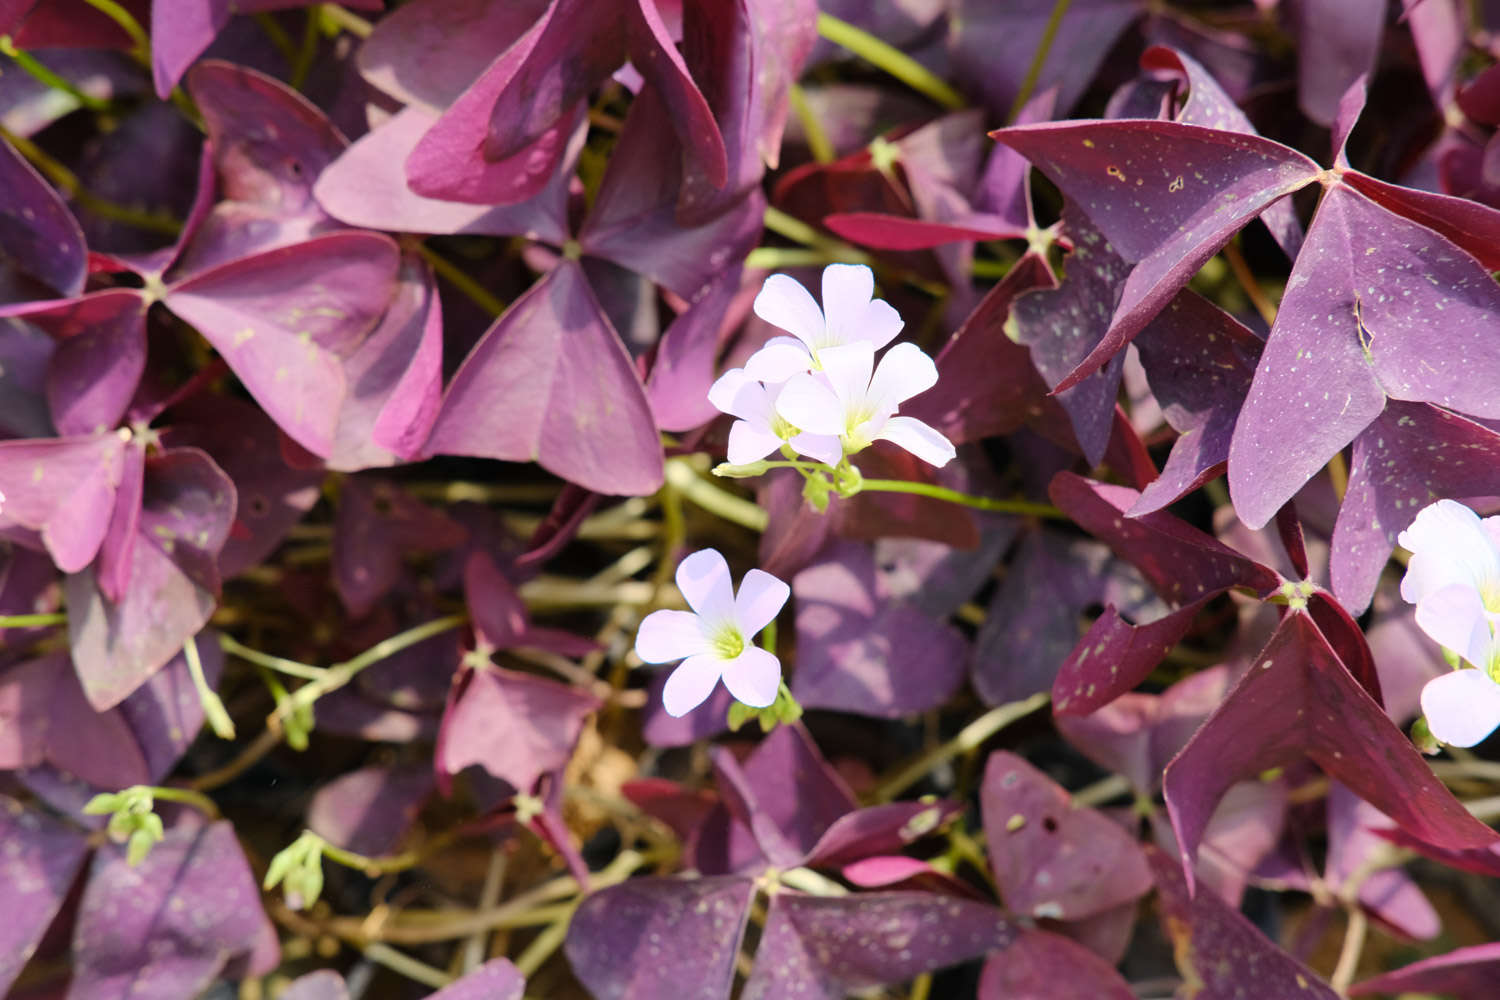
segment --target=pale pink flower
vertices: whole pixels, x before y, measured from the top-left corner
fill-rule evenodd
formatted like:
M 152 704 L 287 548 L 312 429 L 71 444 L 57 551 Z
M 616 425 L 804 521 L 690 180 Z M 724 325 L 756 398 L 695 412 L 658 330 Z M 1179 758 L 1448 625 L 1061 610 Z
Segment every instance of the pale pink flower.
M 873 299 L 874 279 L 871 269 L 863 265 L 831 264 L 822 273 L 822 309 L 799 282 L 787 275 L 772 275 L 765 282 L 753 305 L 756 316 L 794 336 L 772 338 L 746 362 L 745 371 L 750 379 L 770 383 L 781 383 L 799 373 L 819 369 L 823 349 L 854 343 L 867 343 L 875 351 L 892 342 L 905 324 L 895 309 L 883 300 Z
M 676 571 L 676 583 L 692 611 L 658 610 L 644 618 L 637 632 L 636 654 L 648 664 L 683 660 L 667 680 L 662 699 L 668 713 L 678 718 L 704 702 L 720 679 L 736 700 L 761 709 L 774 703 L 781 683 L 781 665 L 776 655 L 752 644 L 755 636 L 776 617 L 791 593 L 787 583 L 756 568 L 746 573 L 736 597 L 726 561 L 716 549 L 703 549 L 684 558 Z
M 805 433 L 781 417 L 774 407 L 783 385 L 765 385 L 748 377 L 743 368 L 727 371 L 710 388 L 708 398 L 715 407 L 738 418 L 731 426 L 726 457 L 731 464 L 744 465 L 763 459 L 788 444 L 798 453 L 830 465 L 837 465 L 842 456 L 842 447 L 837 437 Z

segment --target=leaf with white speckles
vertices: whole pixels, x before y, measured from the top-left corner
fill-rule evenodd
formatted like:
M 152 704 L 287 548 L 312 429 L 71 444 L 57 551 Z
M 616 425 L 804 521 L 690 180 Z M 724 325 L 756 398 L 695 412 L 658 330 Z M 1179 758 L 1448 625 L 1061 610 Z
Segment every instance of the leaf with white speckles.
M 1263 342 L 1230 315 L 1186 288 L 1139 333 L 1134 341 L 1152 389 L 1166 419 L 1179 434 L 1160 476 L 1146 487 L 1130 510 L 1132 517 L 1162 509 L 1221 474 L 1226 465 L 1236 417 L 1248 391 Z
M 110 601 L 100 589 L 91 567 L 69 576 L 65 584 L 73 659 L 91 704 L 100 712 L 120 702 L 179 652 L 188 639 L 202 628 L 216 606 L 219 584 L 217 558 L 233 522 L 236 500 L 233 484 L 205 453 L 193 448 L 178 448 L 147 458 L 143 498 L 128 580 L 119 602 Z
M 1115 296 L 1103 305 L 1113 313 L 1069 374 L 1056 380 L 1054 390 L 1069 388 L 1103 368 L 1240 228 L 1280 199 L 1314 181 L 1320 172 L 1316 163 L 1292 149 L 1256 136 L 1173 122 L 1128 120 L 1051 123 L 1002 129 L 992 135 L 1025 155 L 1064 192 L 1076 212 L 1085 214 L 1118 258 Z
M 344 231 L 214 266 L 172 286 L 163 300 L 170 310 L 194 325 L 216 349 L 265 411 L 297 442 L 321 458 L 330 455 L 346 385 L 340 359 L 354 351 L 386 311 L 399 267 L 395 242 L 377 233 Z
M 63 902 L 88 849 L 87 836 L 8 797 L 0 795 L 0 905 L 4 906 L 6 918 L 0 925 L 0 994 L 7 991 L 28 961 Z
M 1161 920 L 1184 983 L 1198 1000 L 1231 1000 L 1243 996 L 1246 983 L 1254 983 L 1257 996 L 1276 997 L 1280 1000 L 1337 1000 L 1338 995 L 1310 970 L 1267 939 L 1240 913 L 1228 907 L 1214 892 L 1192 892 L 1175 860 L 1159 849 L 1147 847 L 1147 855 L 1157 886 Z
M 73 975 L 67 1000 L 126 1000 L 129 996 L 190 997 L 199 995 L 231 960 L 253 951 L 269 922 L 261 909 L 259 889 L 228 821 L 196 827 L 188 823 L 172 828 L 137 867 L 127 864 L 124 847 L 112 844 L 101 847 L 95 857 L 74 930 L 72 951 Z
M 1500 835 L 1473 818 L 1435 776 L 1418 752 L 1338 658 L 1307 612 L 1290 610 L 1247 674 L 1165 770 L 1164 794 L 1173 828 L 1186 856 L 1191 859 L 1219 800 L 1231 784 L 1306 756 L 1416 836 L 1445 848 L 1483 848 L 1500 840 Z
M 841 1000 L 851 992 L 904 981 L 922 973 L 974 958 L 1007 941 L 1013 932 L 997 909 L 982 903 L 921 892 L 875 892 L 836 897 L 819 897 L 784 891 L 773 896 L 751 974 L 742 993 L 743 1000 Z
M 1067 791 L 1018 756 L 1007 752 L 993 752 L 988 759 L 980 794 L 986 842 L 1000 895 L 1008 910 L 1029 917 L 1074 920 L 1091 916 L 1138 898 L 1149 889 L 1151 880 L 1139 844 L 1123 827 L 1096 810 L 1075 807 Z
M 937 707 L 962 681 L 967 642 L 951 625 L 932 619 L 908 601 L 882 598 L 876 594 L 876 570 L 873 552 L 867 543 L 841 542 L 824 549 L 822 559 L 797 573 L 791 584 L 797 603 L 797 669 L 792 678 L 792 692 L 804 707 L 832 709 L 889 718 Z
M 727 1000 L 733 980 L 735 961 L 756 887 L 753 879 L 734 877 L 680 879 L 651 877 L 634 879 L 596 892 L 583 901 L 569 925 L 565 952 L 574 973 L 598 1000 Z
M 1330 564 L 1333 589 L 1343 603 L 1354 611 L 1367 607 L 1399 534 L 1435 498 L 1500 494 L 1500 434 L 1478 423 L 1426 404 L 1390 402 L 1378 418 L 1355 439 L 1348 488 L 1334 528 Z
M 1087 948 L 1061 935 L 1037 930 L 1022 931 L 1015 941 L 988 959 L 981 974 L 977 997 L 981 1000 L 1132 1000 L 1135 996 L 1128 984 L 1114 967 Z
M 425 449 L 430 454 L 468 455 L 514 461 L 536 461 L 553 473 L 589 489 L 614 494 L 650 494 L 664 481 L 662 447 L 640 379 L 619 337 L 598 304 L 578 264 L 565 260 L 510 307 L 473 349 L 451 381 Z
M 1500 351 L 1492 334 L 1500 317 L 1500 286 L 1469 256 L 1432 230 L 1393 215 L 1343 185 L 1326 195 L 1292 275 L 1234 434 L 1229 456 L 1229 479 L 1237 513 L 1246 524 L 1258 528 L 1320 468 L 1380 414 L 1388 399 L 1438 404 L 1480 417 L 1500 417 L 1500 403 L 1488 387 L 1500 382 Z

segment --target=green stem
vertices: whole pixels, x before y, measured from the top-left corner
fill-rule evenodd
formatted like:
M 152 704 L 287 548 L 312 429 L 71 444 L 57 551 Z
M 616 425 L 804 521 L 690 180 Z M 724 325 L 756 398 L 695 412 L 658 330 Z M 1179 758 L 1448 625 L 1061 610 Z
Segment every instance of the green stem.
M 868 254 L 847 244 L 829 237 L 807 223 L 777 208 L 769 207 L 765 210 L 763 222 L 767 229 L 785 238 L 811 248 L 824 251 L 838 261 L 869 264 L 872 260 Z
M 747 256 L 745 263 L 746 268 L 774 271 L 797 267 L 810 267 L 821 266 L 838 261 L 838 258 L 824 251 L 815 249 L 773 247 L 760 247 L 751 251 Z
M 1071 4 L 1071 0 L 1056 0 L 1025 77 L 1012 104 L 1007 121 L 1014 122 L 1022 109 L 1033 93 L 1062 22 Z
M 244 645 L 226 634 L 221 633 L 218 640 L 226 653 L 278 672 L 310 680 L 316 680 L 326 675 L 326 669 L 264 653 Z
M 183 648 L 184 657 L 210 726 L 218 737 L 226 740 L 235 738 L 235 728 L 221 700 L 208 684 L 197 647 L 197 636 L 189 639 Z
M 211 820 L 217 820 L 221 814 L 215 802 L 206 795 L 190 789 L 167 786 L 147 786 L 154 800 L 174 802 L 192 806 Z
M 424 243 L 414 241 L 411 245 L 438 275 L 446 280 L 474 303 L 494 317 L 498 317 L 506 310 L 506 304 L 487 290 L 476 280 L 453 263 Z
M 0 615 L 0 629 L 44 627 L 66 624 L 68 619 L 67 614 L 62 612 L 49 613 L 26 614 L 12 615 Z
M 800 85 L 793 83 L 788 92 L 789 104 L 803 128 L 814 161 L 820 163 L 831 163 L 836 157 L 836 152 L 825 130 L 807 101 L 805 92 Z
M 368 21 L 346 10 L 337 4 L 331 3 L 325 3 L 318 6 L 318 14 L 324 21 L 361 39 L 368 38 L 373 30 L 373 25 Z
M 290 86 L 300 91 L 303 87 L 317 54 L 317 49 L 320 32 L 318 16 L 316 10 L 308 10 L 306 16 L 303 37 L 292 61 L 289 79 Z
M 907 493 L 931 497 L 978 509 L 1021 515 L 1028 515 L 1053 519 L 1068 520 L 1067 515 L 1055 506 L 1039 502 L 980 497 L 932 484 L 899 480 L 873 479 L 863 479 L 861 490 Z
M 880 783 L 870 797 L 871 801 L 878 803 L 888 802 L 937 767 L 960 755 L 977 749 L 1003 728 L 1050 703 L 1050 693 L 1042 692 L 1024 700 L 997 706 L 975 720 L 946 742 L 924 753 L 911 763 Z
M 946 108 L 956 110 L 965 107 L 964 98 L 947 83 L 900 50 L 849 23 L 825 13 L 818 15 L 818 32 L 825 39 L 848 50 Z
M 698 475 L 686 461 L 675 459 L 666 462 L 666 478 L 686 499 L 700 507 L 726 520 L 758 532 L 764 531 L 768 522 L 768 516 L 765 510 L 754 503 L 724 491 Z
M 409 979 L 434 989 L 441 989 L 453 981 L 453 977 L 441 970 L 422 962 L 390 946 L 380 942 L 371 942 L 361 949 L 363 955 L 371 961 Z
M 468 622 L 467 614 L 454 614 L 430 621 L 406 630 L 376 644 L 352 659 L 330 667 L 314 681 L 297 689 L 275 714 L 278 721 L 284 720 L 292 711 L 310 706 L 319 698 L 348 684 L 362 670 L 438 634 L 462 626 Z
M 9 35 L 0 35 L 0 53 L 10 57 L 25 72 L 46 86 L 71 96 L 82 106 L 94 111 L 108 111 L 112 105 L 109 101 L 85 93 L 70 81 L 55 72 L 39 61 L 27 51 L 16 48 Z

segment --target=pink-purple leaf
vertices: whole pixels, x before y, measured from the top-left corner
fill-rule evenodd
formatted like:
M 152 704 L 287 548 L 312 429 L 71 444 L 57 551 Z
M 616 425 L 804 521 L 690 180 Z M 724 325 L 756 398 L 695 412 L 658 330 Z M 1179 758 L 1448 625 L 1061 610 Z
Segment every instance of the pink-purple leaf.
M 667 995 L 682 1000 L 727 1000 L 734 977 L 735 962 L 756 888 L 753 880 L 740 877 L 712 877 L 696 879 L 640 878 L 600 890 L 583 901 L 569 925 L 565 952 L 575 975 L 598 1000 L 656 1000 Z
M 105 845 L 95 856 L 73 934 L 71 1000 L 123 1000 L 131 996 L 196 997 L 224 970 L 226 963 L 252 953 L 270 925 L 261 907 L 259 889 L 229 823 L 221 821 L 202 826 L 186 823 L 169 830 L 137 867 L 128 864 L 122 846 Z
M 1210 892 L 1194 892 L 1171 857 L 1154 847 L 1147 847 L 1147 857 L 1156 882 L 1162 926 L 1172 944 L 1175 961 L 1184 980 L 1198 985 L 1196 996 L 1204 1000 L 1228 1000 L 1242 994 L 1247 983 L 1254 983 L 1259 995 L 1320 1000 L 1337 1000 L 1338 996 L 1316 974 L 1265 938 L 1244 916 Z
M 971 959 L 1003 943 L 1013 932 L 996 909 L 985 904 L 923 892 L 873 892 L 840 897 L 818 897 L 783 891 L 773 896 L 753 969 L 742 994 L 743 1000 L 796 997 L 800 1000 L 841 1000 L 851 992 L 901 982 L 923 973 Z
M 1037 918 L 1071 920 L 1091 916 L 1138 898 L 1150 888 L 1151 878 L 1139 845 L 1125 829 L 1097 810 L 1076 808 L 1067 791 L 1015 754 L 996 752 L 987 761 L 980 797 L 989 854 L 1002 900 L 1010 911 Z
M 522 1000 L 525 988 L 525 978 L 509 959 L 501 957 L 488 961 L 432 995 L 430 1000 Z
M 0 140 L 0 190 L 6 191 L 4 208 L 0 208 L 0 291 L 9 284 L 6 273 L 14 266 L 66 297 L 82 292 L 87 267 L 87 256 L 81 229 L 61 198 L 7 142 Z
M 1364 879 L 1358 887 L 1358 901 L 1373 915 L 1405 935 L 1418 940 L 1431 940 L 1441 931 L 1441 918 L 1411 876 L 1398 866 L 1363 873 L 1363 865 L 1374 858 L 1385 841 L 1374 832 L 1376 828 L 1387 828 L 1390 820 L 1368 803 L 1362 801 L 1342 784 L 1335 782 L 1330 785 L 1327 803 L 1329 844 L 1325 876 L 1330 890 L 1338 892 L 1351 876 L 1362 873 Z
M 348 989 L 341 975 L 330 969 L 321 969 L 298 978 L 289 984 L 285 991 L 280 994 L 279 1000 L 349 1000 Z
M 0 853 L 0 885 L 4 886 L 7 918 L 0 926 L 0 991 L 8 991 L 36 949 L 67 896 L 88 849 L 87 837 L 40 811 L 26 807 L 8 796 L 0 796 L 0 842 L 6 846 Z
M 347 478 L 344 482 L 335 525 L 332 557 L 334 582 L 342 602 L 353 617 L 364 617 L 397 584 L 403 569 L 403 557 L 408 553 L 441 551 L 461 543 L 465 537 L 463 527 L 443 513 L 424 504 L 392 482 L 368 476 Z
M 977 1000 L 1132 1000 L 1136 995 L 1115 968 L 1088 949 L 1061 935 L 1038 930 L 1025 930 L 1003 949 L 990 956 L 981 972 Z
M 369 856 L 394 854 L 414 823 L 423 804 L 435 789 L 435 781 L 431 767 L 424 762 L 389 767 L 376 765 L 346 773 L 318 790 L 308 807 L 306 821 L 308 828 L 341 848 Z
M 914 841 L 937 831 L 964 811 L 957 802 L 935 802 L 898 802 L 858 809 L 839 817 L 822 834 L 807 855 L 806 864 L 818 866 L 839 866 L 876 855 L 887 855 L 902 850 Z
M 1324 126 L 1333 125 L 1338 114 L 1340 101 L 1348 89 L 1374 68 L 1385 23 L 1386 0 L 1304 0 L 1295 7 L 1298 34 L 1302 43 L 1298 48 L 1298 95 L 1300 108 L 1313 121 Z
M 1379 415 L 1388 399 L 1438 404 L 1480 417 L 1500 417 L 1500 402 L 1484 387 L 1500 379 L 1500 353 L 1489 334 L 1500 311 L 1500 288 L 1474 259 L 1432 230 L 1389 213 L 1344 185 L 1327 192 L 1294 269 L 1231 443 L 1228 475 L 1237 513 L 1248 526 L 1259 528 L 1318 470 Z
M 842 541 L 824 550 L 823 559 L 799 572 L 791 582 L 797 602 L 797 668 L 792 681 L 792 691 L 802 705 L 892 718 L 938 706 L 961 684 L 966 653 L 964 638 L 949 625 L 935 621 L 906 601 L 883 599 L 877 594 L 875 560 L 868 545 Z
M 1412 993 L 1449 995 L 1459 1000 L 1486 1000 L 1500 990 L 1500 941 L 1456 949 L 1446 954 L 1422 960 L 1353 985 L 1349 992 L 1350 996 L 1363 996 Z
M 1500 840 L 1499 834 L 1475 820 L 1434 776 L 1419 753 L 1350 674 L 1306 612 L 1291 611 L 1228 697 L 1169 765 L 1164 776 L 1164 794 L 1173 826 L 1186 857 L 1191 860 L 1220 796 L 1233 783 L 1306 756 L 1414 835 L 1440 846 L 1460 849 L 1484 847 Z
M 450 384 L 425 449 L 428 454 L 456 454 L 516 461 L 536 461 L 553 473 L 589 489 L 612 494 L 650 494 L 660 487 L 664 471 L 661 445 L 640 380 L 615 331 L 599 307 L 577 263 L 564 261 L 509 308 L 467 357 Z
M 63 572 L 77 572 L 93 561 L 106 534 L 114 507 L 116 490 L 122 478 L 126 442 L 117 432 L 57 439 L 37 439 L 0 442 L 0 492 L 7 498 L 0 510 L 0 528 L 38 533 L 49 554 Z
M 674 432 L 691 430 L 715 418 L 720 412 L 708 401 L 707 393 L 715 378 L 715 364 L 722 328 L 734 320 L 726 315 L 741 288 L 740 275 L 730 268 L 705 289 L 664 331 L 658 343 L 645 390 L 657 424 L 663 430 Z
M 47 398 L 58 433 L 64 436 L 89 434 L 112 429 L 122 420 L 147 364 L 146 303 L 134 291 L 106 291 L 37 309 L 7 310 L 8 314 L 40 327 L 60 341 L 50 360 L 46 382 Z
M 330 234 L 207 269 L 170 288 L 165 299 L 168 308 L 197 327 L 271 417 L 297 442 L 321 458 L 330 455 L 346 385 L 340 359 L 352 352 L 376 324 L 389 302 L 398 269 L 397 248 L 389 238 L 368 231 Z

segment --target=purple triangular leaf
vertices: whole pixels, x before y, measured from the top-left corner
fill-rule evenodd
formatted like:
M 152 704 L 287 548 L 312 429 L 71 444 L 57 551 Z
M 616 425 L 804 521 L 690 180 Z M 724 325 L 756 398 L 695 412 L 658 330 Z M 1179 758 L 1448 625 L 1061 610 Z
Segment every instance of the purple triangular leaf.
M 1318 125 L 1331 126 L 1339 117 L 1341 100 L 1352 85 L 1359 84 L 1374 69 L 1385 24 L 1386 0 L 1306 0 L 1297 6 L 1295 14 L 1297 30 L 1301 43 L 1298 49 L 1298 103 L 1303 112 Z
M 821 835 L 806 859 L 807 865 L 840 866 L 874 855 L 891 854 L 901 850 L 916 840 L 939 830 L 964 810 L 956 802 L 898 802 L 855 810 L 840 817 Z
M 78 299 L 61 306 L 20 316 L 27 322 L 36 324 L 61 340 L 48 366 L 46 389 L 54 424 L 61 435 L 88 434 L 113 429 L 122 419 L 146 367 L 146 302 L 134 291 L 106 291 Z
M 336 517 L 332 557 L 334 582 L 341 600 L 352 616 L 363 617 L 396 585 L 402 573 L 404 556 L 408 553 L 440 551 L 461 543 L 466 536 L 463 527 L 439 511 L 423 504 L 394 483 L 370 475 L 345 479 Z
M 122 476 L 126 441 L 116 432 L 69 438 L 0 441 L 0 491 L 6 498 L 0 510 L 0 527 L 36 532 L 57 566 L 66 573 L 80 571 L 94 559 L 107 531 L 115 503 L 115 493 Z
M 600 707 L 598 699 L 557 682 L 524 673 L 491 667 L 465 671 L 455 682 L 455 693 L 445 711 L 435 764 L 442 775 L 454 775 L 475 764 L 521 791 L 529 791 L 543 773 L 563 768 L 571 755 L 586 717 Z
M 193 276 L 171 288 L 164 301 L 173 312 L 192 323 L 217 350 L 264 409 L 294 440 L 322 458 L 330 454 L 346 383 L 339 359 L 353 351 L 375 325 L 389 302 L 398 267 L 397 247 L 387 236 L 343 231 L 224 264 Z
M 348 989 L 342 977 L 339 973 L 329 969 L 323 969 L 302 976 L 291 982 L 281 994 L 279 1000 L 349 1000 Z
M 1147 847 L 1147 857 L 1158 888 L 1158 902 L 1163 927 L 1173 946 L 1174 957 L 1184 981 L 1198 984 L 1196 996 L 1204 1000 L 1229 1000 L 1253 982 L 1260 995 L 1318 1000 L 1338 1000 L 1338 995 L 1315 974 L 1263 936 L 1247 919 L 1211 892 L 1193 893 L 1174 860 L 1159 849 Z
M 6 846 L 0 853 L 0 881 L 7 918 L 0 926 L 0 991 L 8 991 L 25 966 L 68 894 L 76 873 L 88 850 L 87 836 L 34 809 L 30 809 L 8 797 L 0 796 L 0 842 Z
M 1500 840 L 1500 836 L 1473 818 L 1431 772 L 1420 755 L 1346 669 L 1306 613 L 1290 611 L 1251 669 L 1166 769 L 1163 789 L 1173 827 L 1186 858 L 1192 858 L 1217 801 L 1231 784 L 1307 756 L 1414 835 L 1441 846 L 1462 849 L 1483 847 Z
M 663 470 L 661 445 L 640 380 L 618 337 L 592 295 L 579 266 L 566 260 L 515 302 L 477 344 L 451 381 L 425 450 L 430 454 L 458 454 L 514 461 L 536 461 L 551 472 L 587 488 L 613 494 L 650 494 L 661 486 Z
M 141 441 L 133 439 L 124 451 L 120 481 L 117 488 L 110 522 L 93 567 L 100 590 L 108 600 L 118 602 L 124 594 L 133 564 L 144 486 L 146 448 Z
M 1500 210 L 1470 199 L 1395 185 L 1356 171 L 1345 171 L 1345 183 L 1384 208 L 1439 233 L 1474 257 L 1489 271 L 1500 269 Z
M 589 896 L 576 911 L 569 926 L 565 952 L 574 973 L 598 1000 L 655 1000 L 666 995 L 685 1000 L 726 1000 L 732 984 L 736 958 L 756 887 L 753 880 L 736 876 L 694 879 L 640 878 L 603 889 Z
M 522 1000 L 525 989 L 525 978 L 509 959 L 501 957 L 490 960 L 434 993 L 428 1000 Z
M 977 1000 L 1131 1000 L 1135 995 L 1116 969 L 1088 949 L 1061 935 L 1037 930 L 1024 931 L 1011 943 L 988 959 L 981 973 Z
M 992 134 L 1022 153 L 1059 186 L 1077 210 L 1085 214 L 1127 267 L 1107 330 L 1074 369 L 1053 390 L 1069 388 L 1103 367 L 1240 228 L 1279 199 L 1309 184 L 1320 174 L 1316 163 L 1292 149 L 1259 137 L 1171 122 L 1128 120 L 1014 126 Z
M 1348 488 L 1334 528 L 1330 567 L 1333 589 L 1347 607 L 1360 611 L 1368 605 L 1400 532 L 1409 526 L 1418 511 L 1436 498 L 1500 494 L 1500 434 L 1478 423 L 1426 404 L 1390 402 L 1376 420 L 1355 439 Z
M 217 561 L 234 517 L 236 498 L 232 483 L 202 451 L 183 447 L 148 458 L 140 519 L 128 584 L 118 604 L 103 596 L 91 568 L 69 576 L 65 584 L 74 664 L 91 703 L 99 712 L 116 705 L 177 654 L 188 639 L 201 629 L 215 608 L 219 581 Z
M 2 278 L 12 263 L 63 296 L 77 295 L 82 291 L 87 271 L 87 257 L 83 234 L 78 223 L 59 196 L 7 142 L 0 141 L 0 189 L 6 192 L 6 209 L 0 213 L 0 289 L 7 283 Z
M 851 992 L 901 982 L 922 973 L 974 958 L 1003 943 L 1013 932 L 996 909 L 985 904 L 922 892 L 872 892 L 839 897 L 818 897 L 783 891 L 773 896 L 753 969 L 742 994 L 743 1000 L 765 1000 L 795 996 L 813 1000 L 841 1000 Z
M 1261 340 L 1228 314 L 1191 291 L 1183 290 L 1139 333 L 1134 341 L 1152 389 L 1168 423 L 1180 433 L 1159 478 L 1146 487 L 1129 513 L 1136 516 L 1160 510 L 1220 475 L 1226 465 L 1236 417 L 1249 389 L 1262 346 Z
M 1330 785 L 1327 803 L 1329 845 L 1325 875 L 1330 891 L 1337 892 L 1385 843 L 1373 830 L 1378 827 L 1388 827 L 1389 819 L 1368 803 L 1362 801 L 1342 784 L 1335 782 Z M 1441 931 L 1441 919 L 1410 875 L 1398 866 L 1365 873 L 1358 889 L 1358 901 L 1374 916 L 1406 936 L 1419 940 L 1431 940 Z
M 1326 194 L 1294 269 L 1231 442 L 1229 466 L 1230 487 L 1240 519 L 1256 529 L 1381 412 L 1387 399 L 1433 403 L 1482 417 L 1500 417 L 1500 403 L 1482 387 L 1500 379 L 1500 354 L 1489 335 L 1500 309 L 1500 289 L 1476 261 L 1435 232 L 1389 213 L 1341 184 Z
M 1013 912 L 1039 918 L 1070 920 L 1090 916 L 1135 899 L 1150 889 L 1151 877 L 1137 841 L 1122 827 L 1096 810 L 1075 808 L 1067 791 L 1016 755 L 997 751 L 988 758 L 980 795 L 985 833 L 995 877 L 1004 904 Z
M 205 717 L 203 702 L 193 681 L 183 653 L 179 653 L 115 708 L 129 726 L 144 756 L 151 782 L 160 782 L 180 760 L 199 732 Z M 197 647 L 205 678 L 211 688 L 216 687 L 224 668 L 224 652 L 213 630 L 204 630 L 193 639 Z
M 1152 622 L 1134 626 L 1125 620 L 1109 605 L 1079 641 L 1059 669 L 1052 691 L 1055 715 L 1086 715 L 1134 688 L 1146 678 L 1186 634 L 1198 613 L 1217 593 L 1203 596 Z
M 413 824 L 423 804 L 436 787 L 432 769 L 424 762 L 393 766 L 371 766 L 347 773 L 318 789 L 307 809 L 306 821 L 308 828 L 341 848 L 370 856 L 377 856 L 395 853 Z
M 17 741 L 6 740 L 3 766 L 9 768 L 34 767 L 44 762 L 95 787 L 110 790 L 151 782 L 146 760 L 125 719 L 117 711 L 97 712 L 90 706 L 65 653 L 51 655 L 16 666 L 0 675 L 0 701 L 6 702 L 7 728 L 17 727 Z
M 358 50 L 356 58 L 360 73 L 367 82 L 405 104 L 437 109 L 450 105 L 500 53 L 504 52 L 539 18 L 547 0 L 534 0 L 496 5 L 483 0 L 418 0 L 387 11 Z
M 876 569 L 873 553 L 867 544 L 840 542 L 824 550 L 823 559 L 799 572 L 791 582 L 797 602 L 797 668 L 792 681 L 792 691 L 802 705 L 892 718 L 938 706 L 961 684 L 966 653 L 964 637 L 949 625 L 935 621 L 907 602 L 880 598 L 876 592 Z
M 663 430 L 673 432 L 691 430 L 715 418 L 720 412 L 708 401 L 707 393 L 715 378 L 715 364 L 721 331 L 732 302 L 741 290 L 740 274 L 729 268 L 702 292 L 664 331 L 658 343 L 646 387 L 647 396 L 657 425 Z
M 1459 1000 L 1485 1000 L 1500 991 L 1500 941 L 1456 949 L 1446 954 L 1426 959 L 1353 985 L 1349 992 L 1352 997 L 1383 994 L 1432 993 L 1450 995 Z

